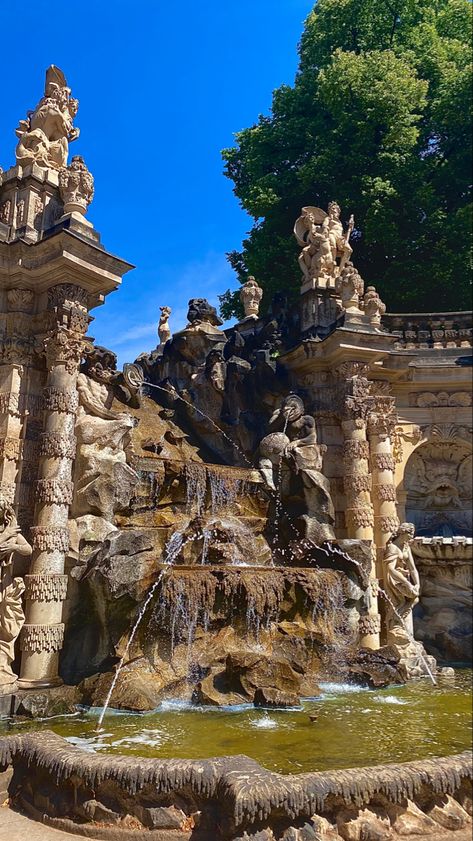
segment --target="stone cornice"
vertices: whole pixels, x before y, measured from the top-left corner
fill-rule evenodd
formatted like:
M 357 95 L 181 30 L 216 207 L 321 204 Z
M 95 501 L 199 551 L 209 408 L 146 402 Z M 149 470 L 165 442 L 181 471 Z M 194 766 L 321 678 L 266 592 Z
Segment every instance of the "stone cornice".
M 73 283 L 84 287 L 91 294 L 105 294 L 116 289 L 120 285 L 123 275 L 131 269 L 133 265 L 105 251 L 102 247 L 70 230 L 60 229 L 50 236 L 32 244 L 19 240 L 9 243 L 0 242 L 0 288 L 9 288 L 16 286 L 41 292 L 58 283 Z

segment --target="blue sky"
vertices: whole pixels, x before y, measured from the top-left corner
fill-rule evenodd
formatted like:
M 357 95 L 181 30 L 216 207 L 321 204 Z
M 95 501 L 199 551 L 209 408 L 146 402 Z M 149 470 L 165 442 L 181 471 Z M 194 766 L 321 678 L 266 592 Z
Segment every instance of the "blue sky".
M 159 305 L 172 306 L 171 329 L 183 328 L 189 297 L 206 297 L 217 305 L 217 294 L 237 284 L 224 253 L 239 247 L 251 223 L 232 193 L 232 183 L 223 176 L 220 149 L 233 144 L 233 133 L 251 124 L 270 108 L 272 90 L 282 83 L 292 83 L 297 66 L 297 44 L 313 0 L 211 0 L 173 4 L 159 0 L 65 3 L 54 6 L 41 0 L 27 0 L 22 5 L 4 4 L 1 29 L 8 34 L 2 45 L 2 62 L 5 73 L 0 114 L 0 165 L 5 170 L 14 163 L 15 128 L 28 109 L 33 108 L 42 94 L 45 68 L 52 62 L 61 68 L 80 103 L 76 123 L 82 133 L 71 147 L 71 154 L 82 154 L 95 178 L 95 198 L 88 212 L 107 249 L 137 266 L 125 278 L 120 290 L 109 295 L 104 306 L 95 310 L 91 331 L 97 342 L 113 349 L 122 363 L 155 346 Z

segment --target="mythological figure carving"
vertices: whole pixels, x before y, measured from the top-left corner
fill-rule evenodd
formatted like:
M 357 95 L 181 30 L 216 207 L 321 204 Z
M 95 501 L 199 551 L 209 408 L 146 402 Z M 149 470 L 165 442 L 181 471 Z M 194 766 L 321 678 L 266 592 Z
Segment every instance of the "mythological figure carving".
M 161 314 L 159 320 L 158 329 L 159 345 L 161 346 L 165 344 L 171 337 L 171 330 L 169 326 L 169 319 L 172 311 L 170 307 L 166 306 L 162 306 L 160 309 Z
M 345 233 L 340 218 L 341 211 L 339 205 L 335 202 L 329 202 L 327 213 L 318 207 L 307 206 L 302 208 L 302 213 L 295 223 L 294 232 L 298 243 L 303 247 L 299 257 L 299 262 L 303 275 L 303 280 L 335 278 L 342 272 L 352 253 L 349 240 L 354 227 L 354 216 L 350 217 L 348 227 Z
M 390 601 L 389 612 L 387 619 L 389 636 L 396 644 L 407 645 L 411 643 L 413 630 L 412 621 L 412 609 L 419 600 L 420 588 L 420 578 L 413 557 L 410 545 L 415 536 L 415 526 L 411 523 L 402 523 L 399 527 L 397 532 L 387 544 L 384 556 L 385 588 Z
M 25 620 L 22 603 L 22 595 L 25 588 L 23 578 L 13 576 L 13 558 L 15 553 L 25 556 L 29 556 L 33 549 L 21 534 L 13 508 L 5 498 L 0 494 L 0 665 L 0 686 L 9 685 L 16 681 L 16 676 L 13 672 L 11 666 L 15 655 L 14 646 Z
M 34 163 L 41 167 L 59 170 L 67 165 L 69 143 L 79 137 L 79 129 L 73 126 L 73 121 L 78 109 L 78 101 L 72 97 L 63 72 L 52 64 L 47 70 L 44 95 L 34 110 L 28 113 L 27 118 L 20 121 L 16 133 L 19 140 L 16 151 L 17 163 L 24 167 Z
M 278 479 L 278 473 L 283 465 L 290 474 L 300 477 L 306 513 L 303 515 L 305 520 L 307 536 L 319 543 L 333 538 L 334 510 L 328 481 L 322 474 L 322 457 L 326 447 L 318 444 L 315 421 L 311 415 L 305 414 L 304 402 L 296 394 L 290 394 L 273 414 L 270 420 L 270 427 L 276 430 L 261 440 L 259 467 L 269 486 L 275 490 Z M 284 487 L 281 493 L 284 497 Z
M 240 299 L 243 305 L 244 309 L 245 318 L 257 318 L 259 313 L 259 307 L 263 294 L 263 290 L 259 286 L 253 276 L 249 276 L 248 280 L 242 287 L 240 294 Z

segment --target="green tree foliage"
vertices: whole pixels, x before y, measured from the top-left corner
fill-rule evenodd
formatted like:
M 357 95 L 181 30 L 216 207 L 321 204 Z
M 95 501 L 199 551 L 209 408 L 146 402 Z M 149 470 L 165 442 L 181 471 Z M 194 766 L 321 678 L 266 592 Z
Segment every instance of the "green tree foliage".
M 353 211 L 356 217 L 354 260 L 366 282 L 374 283 L 391 311 L 459 310 L 470 305 L 471 165 L 471 42 L 472 8 L 470 0 L 319 0 L 307 20 L 299 47 L 300 63 L 294 87 L 283 86 L 274 91 L 271 116 L 260 116 L 257 124 L 236 134 L 237 146 L 224 150 L 225 173 L 234 183 L 234 191 L 242 206 L 256 220 L 241 252 L 232 252 L 228 257 L 242 283 L 252 273 L 265 290 L 266 302 L 276 290 L 287 290 L 296 298 L 298 291 L 297 243 L 291 231 L 302 206 L 309 204 L 325 207 L 330 199 L 337 199 L 346 217 Z M 238 293 L 228 291 L 221 298 L 223 315 L 239 314 Z

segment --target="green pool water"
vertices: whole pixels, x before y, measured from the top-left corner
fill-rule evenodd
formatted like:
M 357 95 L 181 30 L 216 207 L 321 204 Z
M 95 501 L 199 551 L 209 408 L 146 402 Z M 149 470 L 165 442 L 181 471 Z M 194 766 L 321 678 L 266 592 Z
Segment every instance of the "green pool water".
M 472 670 L 457 670 L 454 678 L 440 677 L 436 687 L 427 679 L 414 681 L 405 686 L 395 686 L 382 690 L 368 690 L 344 684 L 322 683 L 320 698 L 304 701 L 301 710 L 268 711 L 247 707 L 222 709 L 196 708 L 177 702 L 164 703 L 156 712 L 140 715 L 111 712 L 106 714 L 102 733 L 95 732 L 99 710 L 80 711 L 74 716 L 56 718 L 45 721 L 0 721 L 0 732 L 21 732 L 49 728 L 85 750 L 107 753 L 160 757 L 199 758 L 243 753 L 253 758 L 269 769 L 283 773 L 296 773 L 411 760 L 456 753 L 471 747 L 471 702 Z M 313 724 L 308 716 L 318 713 L 317 721 Z

